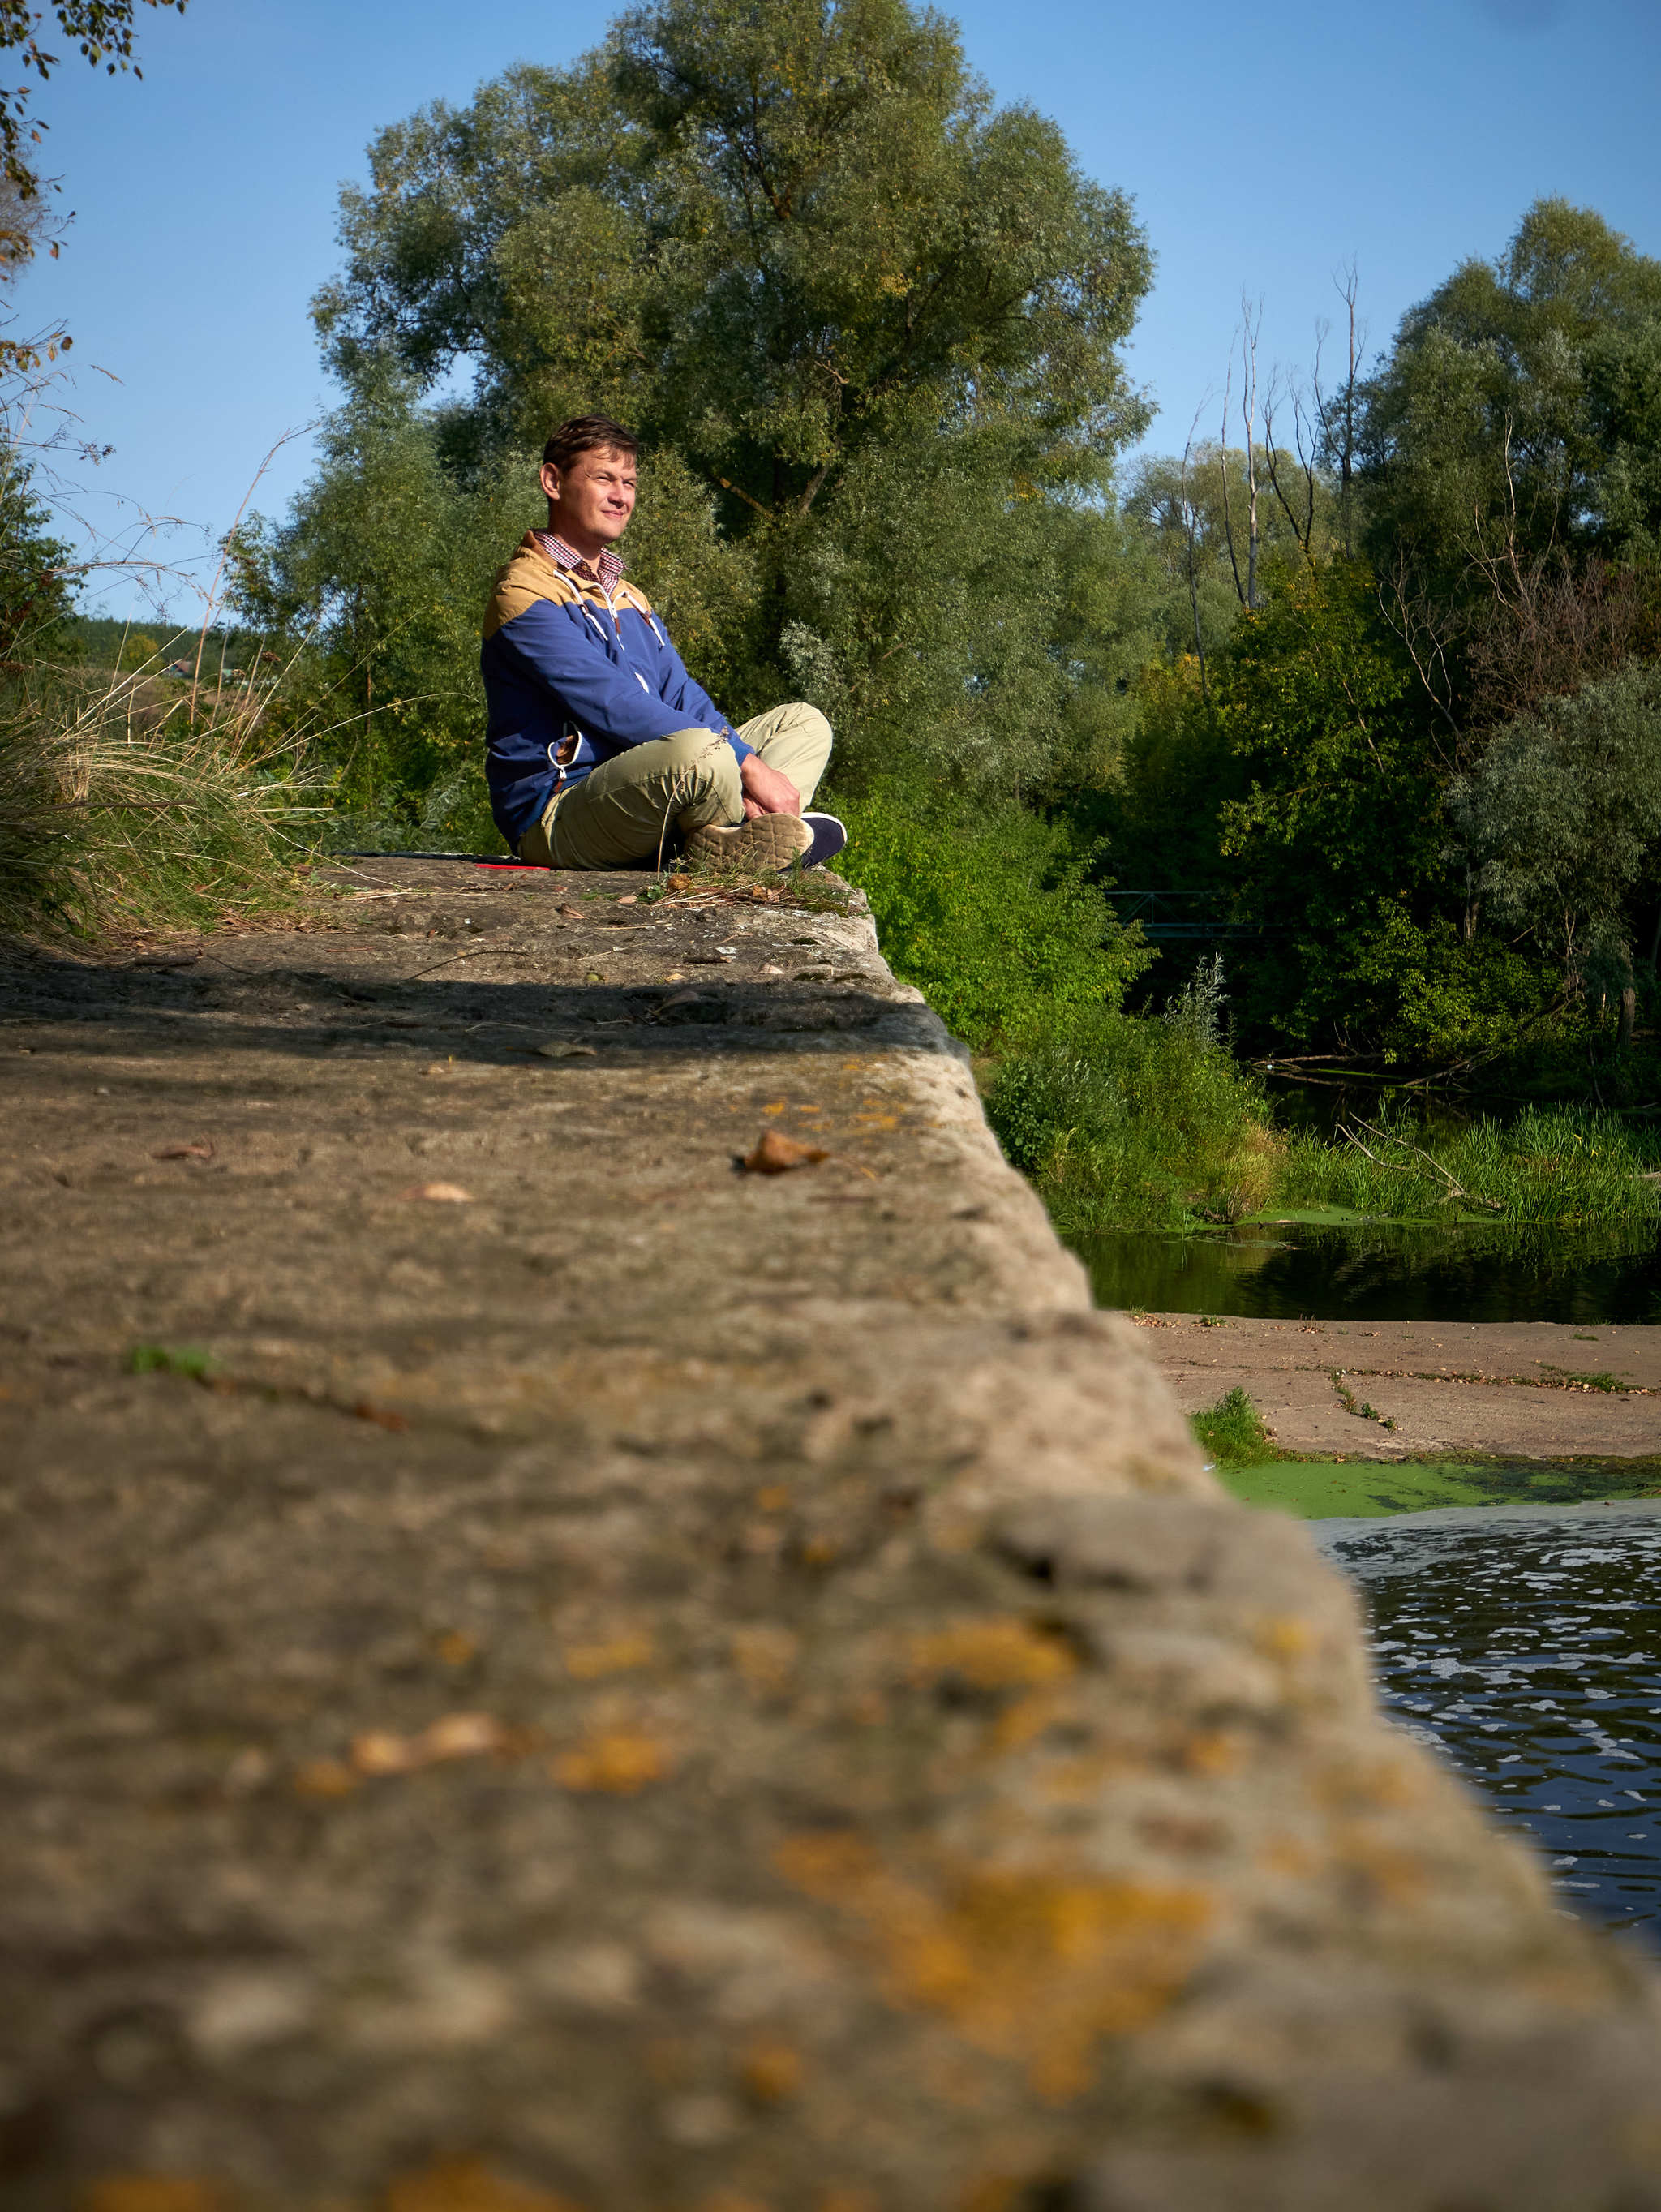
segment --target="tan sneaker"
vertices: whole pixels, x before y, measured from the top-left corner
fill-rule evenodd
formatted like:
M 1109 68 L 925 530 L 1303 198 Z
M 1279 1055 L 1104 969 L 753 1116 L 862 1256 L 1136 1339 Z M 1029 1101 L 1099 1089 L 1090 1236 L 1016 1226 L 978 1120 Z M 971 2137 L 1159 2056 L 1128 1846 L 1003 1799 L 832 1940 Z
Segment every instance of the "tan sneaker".
M 706 866 L 757 874 L 782 871 L 807 854 L 814 842 L 814 830 L 800 816 L 767 812 L 737 826 L 700 825 L 684 833 L 683 851 L 687 859 Z

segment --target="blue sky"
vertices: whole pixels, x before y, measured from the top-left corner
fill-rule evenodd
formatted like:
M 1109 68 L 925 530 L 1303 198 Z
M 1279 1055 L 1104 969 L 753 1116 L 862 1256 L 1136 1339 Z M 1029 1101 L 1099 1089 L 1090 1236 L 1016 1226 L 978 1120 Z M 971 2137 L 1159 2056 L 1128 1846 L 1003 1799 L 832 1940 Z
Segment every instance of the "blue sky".
M 1174 5 L 1074 0 L 972 0 L 956 11 L 969 57 L 1002 100 L 1028 101 L 1059 121 L 1087 172 L 1132 194 L 1159 260 L 1129 359 L 1161 410 L 1149 443 L 1179 449 L 1202 396 L 1220 386 L 1244 289 L 1264 302 L 1263 361 L 1306 361 L 1316 318 L 1337 313 L 1331 274 L 1353 258 L 1373 344 L 1463 257 L 1497 253 L 1531 200 L 1554 192 L 1595 207 L 1646 251 L 1661 254 L 1661 167 L 1653 152 L 1661 70 L 1661 11 L 1652 0 L 1285 0 L 1264 11 L 1215 0 Z M 193 0 L 185 18 L 141 9 L 143 82 L 108 79 L 68 62 L 35 100 L 51 129 L 43 154 L 76 217 L 57 263 L 43 262 L 19 287 L 22 325 L 66 316 L 76 337 L 74 405 L 90 439 L 112 446 L 81 507 L 106 533 L 141 512 L 180 517 L 168 555 L 205 577 L 204 549 L 232 520 L 268 448 L 330 404 L 306 304 L 338 260 L 334 228 L 339 183 L 361 175 L 373 131 L 433 98 L 464 102 L 478 82 L 519 58 L 559 64 L 593 42 L 604 15 L 561 1 L 505 17 L 418 0 Z M 283 447 L 260 486 L 255 504 L 277 512 L 309 473 L 305 437 Z M 131 577 L 115 571 L 99 599 L 109 612 L 142 607 Z

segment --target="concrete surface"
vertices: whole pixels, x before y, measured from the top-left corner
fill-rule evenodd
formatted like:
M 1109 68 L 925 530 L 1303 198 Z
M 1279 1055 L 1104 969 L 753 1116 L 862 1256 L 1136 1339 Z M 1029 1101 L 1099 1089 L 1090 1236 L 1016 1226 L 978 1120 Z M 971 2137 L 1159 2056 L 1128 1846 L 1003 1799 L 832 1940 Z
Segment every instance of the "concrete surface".
M 1146 1334 L 1089 1310 L 1083 1278 L 987 1134 L 967 1070 L 932 1016 L 887 974 L 866 920 L 762 903 L 622 905 L 641 878 L 563 879 L 403 862 L 343 872 L 292 927 L 118 953 L 6 955 L 3 1390 L 0 2164 L 11 2212 L 1640 2212 L 1661 2206 L 1661 2034 L 1648 1966 L 1555 1911 L 1540 1873 L 1373 1705 L 1352 1595 L 1292 1522 L 1233 1506 L 1203 1474 Z M 735 1170 L 767 1128 L 828 1157 L 773 1178 Z

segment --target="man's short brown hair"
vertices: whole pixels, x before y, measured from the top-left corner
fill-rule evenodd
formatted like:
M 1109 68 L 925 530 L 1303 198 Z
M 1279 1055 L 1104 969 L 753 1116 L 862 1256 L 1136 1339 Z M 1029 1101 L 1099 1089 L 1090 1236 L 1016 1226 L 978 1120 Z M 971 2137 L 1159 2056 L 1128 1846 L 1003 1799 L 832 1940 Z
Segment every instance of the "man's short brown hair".
M 569 419 L 556 428 L 547 441 L 542 462 L 564 472 L 580 454 L 588 451 L 619 451 L 632 459 L 638 458 L 639 442 L 632 432 L 611 419 L 596 415 Z

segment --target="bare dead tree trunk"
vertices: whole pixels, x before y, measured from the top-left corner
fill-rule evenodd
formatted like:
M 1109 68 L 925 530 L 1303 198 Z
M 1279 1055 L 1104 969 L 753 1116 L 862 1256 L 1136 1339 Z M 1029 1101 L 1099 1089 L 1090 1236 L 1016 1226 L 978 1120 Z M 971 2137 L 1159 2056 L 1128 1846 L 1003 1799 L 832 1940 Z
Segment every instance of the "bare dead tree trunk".
M 1185 549 L 1185 568 L 1197 659 L 1199 669 L 1203 702 L 1209 706 L 1209 685 L 1198 602 L 1197 559 L 1197 514 L 1188 489 L 1190 459 L 1200 413 L 1197 409 L 1184 450 L 1179 486 Z
M 1312 564 L 1312 537 L 1316 507 L 1318 439 L 1306 419 L 1302 391 L 1298 384 L 1277 372 L 1269 386 L 1264 405 L 1264 458 L 1270 487 L 1307 561 Z M 1282 482 L 1282 463 L 1288 458 L 1277 443 L 1275 427 L 1275 410 L 1280 389 L 1287 393 L 1293 409 L 1294 443 L 1300 478 L 1299 508 L 1295 509 Z M 1318 374 L 1318 337 L 1316 369 Z
M 1340 541 L 1345 559 L 1354 559 L 1354 490 L 1357 437 L 1359 361 L 1367 339 L 1366 325 L 1358 320 L 1356 307 L 1359 289 L 1357 267 L 1353 260 L 1332 280 L 1347 310 L 1347 347 L 1345 378 L 1339 392 L 1329 398 L 1322 390 L 1319 374 L 1319 341 L 1329 325 L 1318 325 L 1314 404 L 1329 465 L 1335 468 L 1338 482 Z
M 1633 1044 L 1635 1024 L 1636 994 L 1634 986 L 1628 984 L 1622 990 L 1618 1036 L 1619 1048 L 1623 1051 L 1629 1049 Z
M 1258 403 L 1258 339 L 1262 320 L 1262 301 L 1258 303 L 1254 324 L 1251 302 L 1242 293 L 1242 416 L 1245 430 L 1246 474 L 1248 501 L 1248 545 L 1246 604 L 1249 611 L 1258 607 L 1257 580 L 1260 541 L 1256 440 Z
M 1218 451 L 1218 465 L 1221 480 L 1224 536 L 1237 597 L 1242 605 L 1248 604 L 1237 557 L 1233 525 L 1228 456 L 1228 435 L 1232 404 L 1232 344 L 1226 381 L 1222 426 Z

